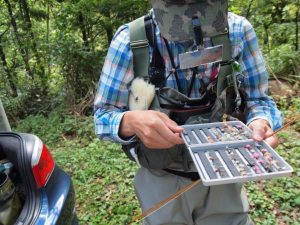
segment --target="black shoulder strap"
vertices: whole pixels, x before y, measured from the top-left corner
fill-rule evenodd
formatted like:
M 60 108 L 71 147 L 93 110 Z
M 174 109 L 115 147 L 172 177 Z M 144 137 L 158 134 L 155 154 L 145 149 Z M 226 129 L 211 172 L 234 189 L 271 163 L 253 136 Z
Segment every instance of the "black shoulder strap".
M 158 47 L 155 34 L 155 30 L 153 20 L 150 14 L 145 17 L 145 25 L 146 35 L 150 45 L 151 46 L 153 50 L 152 59 L 150 63 L 149 72 L 149 78 L 150 82 L 158 88 L 166 86 L 165 85 L 166 80 L 165 75 L 165 63 L 163 57 L 162 57 Z

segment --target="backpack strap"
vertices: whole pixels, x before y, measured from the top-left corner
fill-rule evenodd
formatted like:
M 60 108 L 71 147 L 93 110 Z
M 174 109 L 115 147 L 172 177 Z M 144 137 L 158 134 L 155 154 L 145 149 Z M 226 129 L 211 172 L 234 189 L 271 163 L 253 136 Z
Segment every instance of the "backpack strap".
M 133 53 L 133 64 L 134 76 L 136 77 L 140 77 L 146 80 L 148 80 L 148 73 L 150 56 L 149 51 L 149 42 L 147 38 L 145 27 L 145 16 L 143 16 L 129 23 L 130 43 L 131 48 Z

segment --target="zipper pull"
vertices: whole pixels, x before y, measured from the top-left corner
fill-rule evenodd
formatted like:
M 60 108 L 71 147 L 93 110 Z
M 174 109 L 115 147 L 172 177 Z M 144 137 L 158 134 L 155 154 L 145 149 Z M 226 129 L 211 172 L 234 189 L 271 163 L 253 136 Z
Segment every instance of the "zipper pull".
M 242 73 L 242 68 L 241 64 L 237 61 L 233 61 L 232 66 L 234 72 L 237 73 Z
M 228 116 L 225 112 L 224 114 L 223 117 L 223 121 L 225 128 L 227 126 L 227 122 Z

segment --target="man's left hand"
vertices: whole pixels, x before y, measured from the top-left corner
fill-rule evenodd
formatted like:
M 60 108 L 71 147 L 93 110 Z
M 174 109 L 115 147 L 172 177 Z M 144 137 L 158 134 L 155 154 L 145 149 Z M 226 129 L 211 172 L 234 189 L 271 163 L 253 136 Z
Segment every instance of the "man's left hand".
M 273 131 L 268 123 L 269 122 L 263 119 L 256 119 L 250 123 L 248 127 L 253 131 L 253 133 L 252 138 L 256 141 L 260 141 L 265 140 L 272 148 L 276 148 L 278 146 L 279 142 L 279 140 L 277 136 L 275 135 L 269 137 L 267 137 L 273 133 Z

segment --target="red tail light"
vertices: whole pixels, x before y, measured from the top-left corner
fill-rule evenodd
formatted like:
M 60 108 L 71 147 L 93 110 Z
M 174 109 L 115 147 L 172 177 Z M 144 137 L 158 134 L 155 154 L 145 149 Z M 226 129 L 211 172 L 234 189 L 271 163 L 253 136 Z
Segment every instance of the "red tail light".
M 37 138 L 37 140 L 35 143 L 34 150 L 31 163 L 33 174 L 38 187 L 44 187 L 47 183 L 54 169 L 55 163 L 52 157 L 45 144 L 43 144 L 41 140 Z

